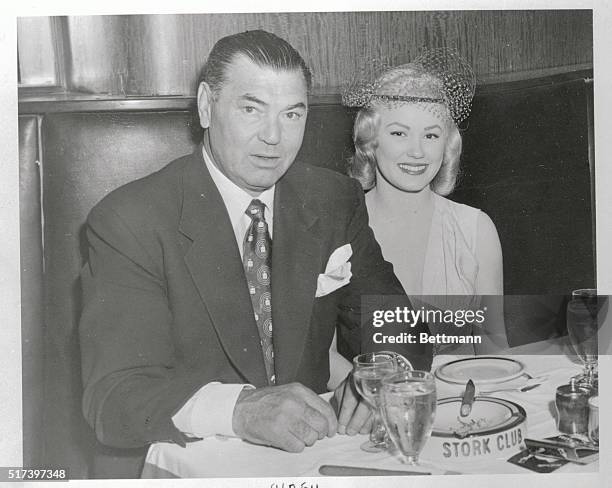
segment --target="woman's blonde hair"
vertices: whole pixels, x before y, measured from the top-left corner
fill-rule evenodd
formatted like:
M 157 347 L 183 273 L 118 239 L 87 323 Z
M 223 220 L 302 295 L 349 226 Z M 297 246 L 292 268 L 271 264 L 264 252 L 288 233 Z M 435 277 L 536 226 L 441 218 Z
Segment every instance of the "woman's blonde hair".
M 387 69 L 371 84 L 357 84 L 343 93 L 343 103 L 347 106 L 361 107 L 356 117 L 353 132 L 355 152 L 349 163 L 348 174 L 359 181 L 366 191 L 376 185 L 376 171 L 377 163 L 375 154 L 380 121 L 379 111 L 408 103 L 416 103 L 445 120 L 446 132 L 447 137 L 441 167 L 430 184 L 431 189 L 438 194 L 444 196 L 449 195 L 454 189 L 458 179 L 462 146 L 462 140 L 457 124 L 464 120 L 469 114 L 475 87 L 473 73 L 469 65 L 456 53 L 443 49 L 427 51 L 413 62 Z M 456 71 L 450 71 L 446 68 L 452 64 Z
M 361 109 L 356 116 L 353 132 L 353 139 L 355 147 L 355 153 L 349 162 L 348 174 L 360 182 L 364 190 L 368 190 L 374 187 L 376 183 L 376 171 L 377 163 L 375 152 L 377 145 L 377 138 L 380 122 L 380 117 L 378 110 L 385 110 L 384 106 L 370 106 Z M 447 117 L 447 138 L 441 166 L 438 172 L 430 184 L 430 188 L 436 193 L 442 196 L 449 195 L 454 189 L 458 178 L 460 166 L 460 157 L 462 149 L 462 140 L 459 130 L 453 121 Z

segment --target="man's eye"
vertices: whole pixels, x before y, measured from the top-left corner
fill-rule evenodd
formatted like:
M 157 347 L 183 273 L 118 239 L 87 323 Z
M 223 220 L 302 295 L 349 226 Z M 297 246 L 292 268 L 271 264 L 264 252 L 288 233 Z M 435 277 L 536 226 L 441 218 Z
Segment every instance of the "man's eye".
M 297 112 L 287 112 L 286 115 L 287 118 L 291 120 L 299 120 L 302 116 L 304 114 Z
M 254 113 L 256 110 L 256 108 L 252 106 L 244 106 L 243 109 L 244 112 L 248 114 Z

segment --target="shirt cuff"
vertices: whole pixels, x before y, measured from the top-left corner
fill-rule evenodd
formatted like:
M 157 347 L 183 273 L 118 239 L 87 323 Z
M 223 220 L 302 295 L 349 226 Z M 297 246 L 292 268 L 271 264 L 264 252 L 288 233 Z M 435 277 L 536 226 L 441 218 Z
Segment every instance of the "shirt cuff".
M 237 384 L 224 384 L 217 382 L 212 382 L 205 385 L 192 396 L 172 418 L 173 422 L 177 429 L 188 435 L 204 438 L 216 435 L 220 435 L 232 437 L 236 436 L 232 428 L 233 412 L 240 392 L 245 388 L 253 388 L 253 385 Z

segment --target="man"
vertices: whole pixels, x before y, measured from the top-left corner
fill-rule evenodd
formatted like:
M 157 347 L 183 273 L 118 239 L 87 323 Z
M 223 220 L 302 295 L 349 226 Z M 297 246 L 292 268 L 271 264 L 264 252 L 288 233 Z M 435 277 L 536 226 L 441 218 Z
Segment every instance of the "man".
M 83 412 L 102 444 L 114 447 L 139 447 L 155 441 L 172 441 L 184 445 L 191 438 L 222 434 L 295 452 L 339 431 L 353 434 L 367 428 L 368 412 L 344 381 L 337 389 L 338 414 L 316 394 L 325 392 L 330 378 L 330 364 L 342 364 L 332 343 L 337 322 L 358 328 L 361 294 L 403 294 L 369 229 L 363 196 L 357 183 L 339 174 L 293 162 L 301 146 L 308 109 L 309 70 L 301 57 L 286 41 L 264 31 L 251 31 L 221 39 L 214 47 L 203 70 L 197 98 L 201 125 L 205 129 L 203 143 L 193 154 L 174 161 L 158 172 L 114 191 L 92 210 L 88 220 L 89 260 L 83 271 L 84 309 L 80 326 L 84 386 Z M 415 345 L 414 358 L 427 363 L 426 353 Z

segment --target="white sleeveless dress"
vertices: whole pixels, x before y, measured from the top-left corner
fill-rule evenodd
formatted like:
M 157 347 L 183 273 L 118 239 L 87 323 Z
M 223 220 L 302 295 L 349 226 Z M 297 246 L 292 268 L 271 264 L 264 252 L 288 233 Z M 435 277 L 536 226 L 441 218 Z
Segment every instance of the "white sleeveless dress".
M 479 299 L 476 295 L 476 280 L 478 273 L 478 262 L 475 254 L 478 217 L 481 211 L 473 207 L 455 202 L 433 193 L 434 207 L 431 226 L 424 261 L 421 294 L 409 296 L 416 310 L 422 306 L 427 309 L 452 310 L 475 310 L 479 304 Z M 472 334 L 472 328 L 466 325 L 461 328 L 445 325 L 430 324 L 430 330 L 433 334 L 440 333 L 467 335 Z M 396 259 L 392 261 L 387 258 L 383 246 L 382 255 L 393 264 L 395 273 L 402 284 L 410 282 L 406 262 Z M 474 354 L 473 345 L 453 345 L 436 346 L 435 352 L 459 354 Z M 376 222 L 372 222 L 372 227 L 376 235 Z M 411 251 L 407 248 L 406 255 Z

